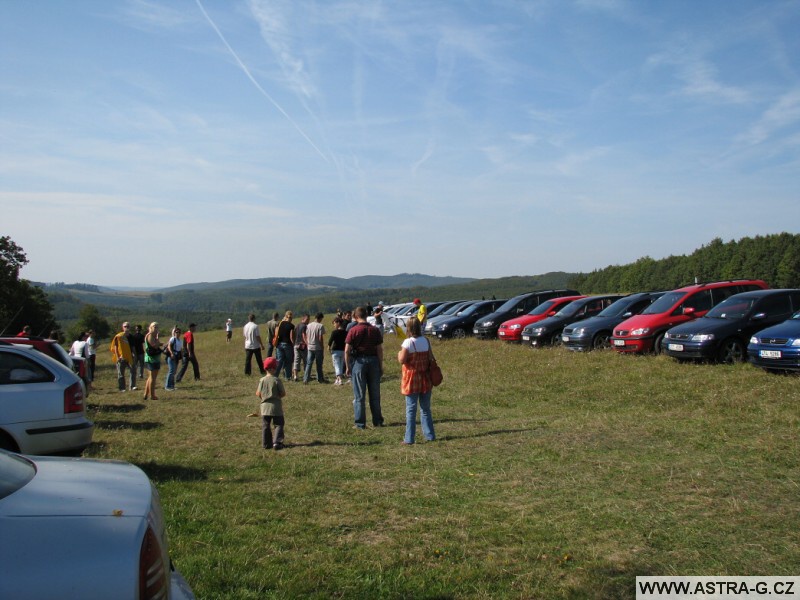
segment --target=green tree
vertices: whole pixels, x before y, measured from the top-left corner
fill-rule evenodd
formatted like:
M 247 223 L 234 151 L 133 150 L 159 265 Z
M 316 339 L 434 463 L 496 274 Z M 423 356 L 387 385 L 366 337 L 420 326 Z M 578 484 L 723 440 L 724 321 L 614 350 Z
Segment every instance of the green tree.
M 111 327 L 107 319 L 101 315 L 96 306 L 90 304 L 86 304 L 81 308 L 78 321 L 69 328 L 68 333 L 69 339 L 77 339 L 80 333 L 91 329 L 95 334 L 95 339 L 105 339 L 109 337 L 111 332 Z
M 43 290 L 19 278 L 19 271 L 28 261 L 23 249 L 7 236 L 1 236 L 0 241 L 0 331 L 7 335 L 16 333 L 25 325 L 30 325 L 33 333 L 39 335 L 47 335 L 52 329 L 58 329 L 58 325 L 53 316 L 53 308 Z

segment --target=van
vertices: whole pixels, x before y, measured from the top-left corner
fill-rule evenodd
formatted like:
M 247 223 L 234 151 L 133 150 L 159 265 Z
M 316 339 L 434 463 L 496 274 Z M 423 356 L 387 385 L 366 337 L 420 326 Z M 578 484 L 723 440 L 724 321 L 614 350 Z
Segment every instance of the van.
M 734 294 L 761 289 L 769 289 L 764 281 L 747 279 L 688 285 L 666 293 L 639 314 L 627 319 L 615 327 L 611 340 L 612 348 L 623 353 L 661 352 L 662 341 L 667 330 L 680 324 L 703 316 L 713 307 Z

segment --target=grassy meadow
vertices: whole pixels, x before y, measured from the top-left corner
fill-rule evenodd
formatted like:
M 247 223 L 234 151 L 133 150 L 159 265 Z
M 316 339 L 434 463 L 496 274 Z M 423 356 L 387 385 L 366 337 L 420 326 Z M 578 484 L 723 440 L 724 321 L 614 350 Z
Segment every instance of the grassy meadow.
M 84 456 L 127 460 L 141 466 L 158 486 L 165 511 L 173 560 L 201 599 L 331 598 L 634 598 L 636 575 L 797 575 L 800 571 L 800 444 L 798 440 L 800 377 L 769 375 L 748 365 L 679 364 L 666 357 L 618 355 L 611 351 L 575 354 L 560 348 L 540 350 L 471 339 L 433 343 L 446 382 L 433 393 L 433 411 L 438 441 L 426 444 L 418 426 L 416 446 L 401 446 L 405 419 L 396 358 L 398 340 L 388 335 L 382 401 L 387 427 L 354 431 L 350 386 L 286 383 L 286 450 L 261 450 L 255 391 L 258 376 L 243 376 L 244 349 L 239 333 L 227 345 L 222 330 L 196 334 L 202 381 L 185 380 L 174 393 L 163 391 L 166 364 L 159 375 L 159 401 L 142 400 L 142 390 L 119 394 L 106 343 L 99 349 L 96 391 L 89 397 L 89 412 L 96 424 L 94 442 Z M 326 373 L 332 376 L 330 354 L 325 357 Z

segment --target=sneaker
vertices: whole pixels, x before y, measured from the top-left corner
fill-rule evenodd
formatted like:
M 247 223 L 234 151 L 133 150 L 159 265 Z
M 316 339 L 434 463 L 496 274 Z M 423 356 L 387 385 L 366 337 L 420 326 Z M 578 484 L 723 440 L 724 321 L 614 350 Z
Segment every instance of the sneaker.
M 284 444 L 280 443 L 276 444 L 273 444 L 273 449 L 277 451 L 277 450 L 281 450 L 285 447 Z
M 133 391 L 138 389 L 136 388 L 138 387 L 135 386 L 131 387 L 132 392 Z

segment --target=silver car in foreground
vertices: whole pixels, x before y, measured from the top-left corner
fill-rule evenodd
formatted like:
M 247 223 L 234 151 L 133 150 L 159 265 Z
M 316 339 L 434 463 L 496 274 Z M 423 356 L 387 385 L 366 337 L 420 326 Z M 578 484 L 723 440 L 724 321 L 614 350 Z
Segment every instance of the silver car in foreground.
M 190 600 L 195 596 L 179 572 L 173 570 L 169 557 L 162 511 L 157 491 L 143 471 L 129 463 L 76 458 L 28 457 L 0 450 L 0 562 L 3 572 L 0 582 L 0 598 L 19 600 L 33 599 L 130 600 Z

